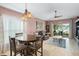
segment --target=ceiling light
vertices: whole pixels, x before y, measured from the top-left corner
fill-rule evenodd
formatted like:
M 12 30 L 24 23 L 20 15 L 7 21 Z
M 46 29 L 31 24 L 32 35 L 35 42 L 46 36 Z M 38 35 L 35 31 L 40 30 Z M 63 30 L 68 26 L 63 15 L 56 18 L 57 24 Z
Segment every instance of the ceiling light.
M 27 11 L 27 9 L 25 9 L 25 11 L 22 16 L 21 18 L 24 20 L 30 19 L 32 16 L 31 12 Z

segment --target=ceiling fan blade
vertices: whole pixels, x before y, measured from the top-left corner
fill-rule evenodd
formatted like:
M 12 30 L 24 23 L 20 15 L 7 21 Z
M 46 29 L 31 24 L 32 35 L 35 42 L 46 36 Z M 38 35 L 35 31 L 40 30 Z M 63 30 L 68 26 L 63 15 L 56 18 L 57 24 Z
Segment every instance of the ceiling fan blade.
M 55 16 L 55 18 L 58 18 L 63 16 L 61 15 L 59 16 Z

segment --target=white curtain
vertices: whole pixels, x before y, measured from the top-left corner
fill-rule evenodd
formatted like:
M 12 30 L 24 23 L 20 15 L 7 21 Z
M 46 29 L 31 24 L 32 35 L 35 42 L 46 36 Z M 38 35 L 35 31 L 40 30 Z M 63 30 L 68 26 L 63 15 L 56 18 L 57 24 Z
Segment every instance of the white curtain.
M 23 22 L 24 21 L 20 20 L 21 19 L 13 16 L 7 15 L 3 15 L 3 21 L 4 33 L 4 41 L 3 39 L 4 43 L 4 46 L 3 44 L 4 48 L 2 49 L 5 53 L 5 51 L 9 50 L 9 36 L 14 37 L 15 35 L 15 33 L 23 33 Z

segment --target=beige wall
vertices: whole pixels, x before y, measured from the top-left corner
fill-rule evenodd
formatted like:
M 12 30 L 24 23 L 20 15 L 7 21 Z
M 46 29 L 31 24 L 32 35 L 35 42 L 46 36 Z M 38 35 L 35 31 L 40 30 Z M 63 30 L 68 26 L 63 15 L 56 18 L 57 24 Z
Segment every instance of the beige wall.
M 26 20 L 27 26 L 27 33 L 31 35 L 33 35 L 36 31 L 41 30 L 45 30 L 45 21 L 41 20 L 37 18 L 36 18 L 32 17 L 34 18 L 28 19 Z M 42 27 L 37 29 L 36 28 L 37 24 L 35 23 L 37 22 L 41 24 L 38 24 Z

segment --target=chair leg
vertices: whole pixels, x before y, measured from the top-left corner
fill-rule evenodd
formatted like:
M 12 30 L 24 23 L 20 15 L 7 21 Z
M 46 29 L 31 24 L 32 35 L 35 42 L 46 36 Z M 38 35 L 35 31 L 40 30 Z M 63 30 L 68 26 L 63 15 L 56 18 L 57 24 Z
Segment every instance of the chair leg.
M 41 56 L 43 56 L 43 52 L 41 52 Z
M 24 50 L 26 49 L 22 50 L 22 55 L 26 56 L 26 50 Z
M 41 48 L 41 56 L 43 56 L 43 48 Z
M 12 56 L 12 50 L 10 50 L 10 56 Z
M 23 50 L 21 50 L 20 54 L 22 57 L 23 51 Z
M 35 54 L 37 57 L 37 51 L 35 49 Z
M 28 53 L 26 49 L 25 48 L 24 55 L 25 56 L 27 56 L 27 52 Z

